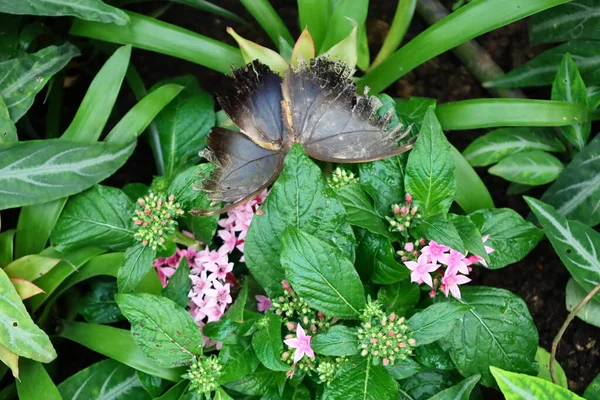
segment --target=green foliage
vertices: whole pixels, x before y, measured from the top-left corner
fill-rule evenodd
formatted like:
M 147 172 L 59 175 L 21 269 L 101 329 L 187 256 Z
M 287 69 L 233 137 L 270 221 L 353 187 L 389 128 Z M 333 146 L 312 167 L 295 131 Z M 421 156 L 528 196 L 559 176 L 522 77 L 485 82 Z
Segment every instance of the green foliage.
M 457 321 L 461 319 L 466 312 L 473 308 L 468 305 L 457 303 L 444 302 L 432 305 L 428 307 L 424 310 L 414 315 L 405 323 L 412 332 L 418 346 L 432 343 L 446 336 L 453 328 Z
M 334 379 L 331 384 L 327 385 L 323 394 L 323 399 L 332 400 L 339 400 L 351 398 L 357 398 L 373 400 L 387 400 L 396 399 L 398 395 L 397 384 L 389 373 L 381 366 L 373 366 L 369 357 L 363 358 L 353 358 L 349 362 L 345 363 Z
M 73 16 L 88 20 L 106 23 L 115 23 L 121 25 L 126 25 L 130 20 L 124 12 L 116 8 L 106 4 L 100 0 L 84 0 L 75 2 L 68 0 L 55 0 L 51 1 L 45 0 L 29 0 L 25 2 L 10 0 L 4 0 L 0 5 L 0 12 L 12 14 L 27 15 L 49 16 L 53 17 L 68 16 Z
M 126 249 L 124 264 L 120 267 L 117 278 L 118 287 L 120 292 L 129 292 L 135 289 L 135 288 L 152 267 L 152 263 L 156 256 L 156 251 L 151 249 L 149 246 L 145 246 L 141 243 L 138 243 Z
M 570 278 L 566 287 L 566 309 L 570 312 L 574 310 L 583 300 L 587 296 L 588 292 L 581 287 L 573 278 Z M 595 296 L 593 301 L 589 301 L 581 308 L 577 314 L 577 317 L 586 322 L 597 327 L 600 327 L 600 296 Z
M 312 339 L 311 344 L 312 347 L 316 353 L 331 356 L 351 356 L 359 354 L 359 342 L 356 329 L 340 325 L 338 326 L 334 326 L 324 333 L 317 335 Z
M 468 378 L 467 378 L 455 385 L 438 393 L 430 398 L 429 400 L 470 400 L 471 392 L 480 379 L 480 375 L 474 375 Z
M 564 166 L 556 157 L 548 153 L 537 150 L 533 150 L 515 154 L 505 158 L 489 169 L 490 173 L 501 177 L 511 182 L 534 186 L 546 184 L 555 180 L 563 170 Z
M 122 314 L 115 300 L 115 296 L 118 291 L 116 281 L 112 280 L 97 279 L 92 282 L 90 291 L 80 299 L 78 306 L 79 311 L 86 321 L 93 323 L 106 324 L 117 322 L 125 318 Z
M 507 400 L 522 400 L 520 399 L 531 400 L 553 399 L 560 400 L 581 400 L 581 397 L 558 385 L 556 385 L 540 378 L 530 376 L 523 374 L 511 372 L 494 367 L 489 368 L 502 392 L 505 396 Z

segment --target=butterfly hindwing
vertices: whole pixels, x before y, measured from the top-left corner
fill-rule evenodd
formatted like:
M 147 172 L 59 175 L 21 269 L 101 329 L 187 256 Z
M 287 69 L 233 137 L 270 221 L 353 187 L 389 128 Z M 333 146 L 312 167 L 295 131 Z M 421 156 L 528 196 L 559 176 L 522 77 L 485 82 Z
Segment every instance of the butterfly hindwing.
M 350 78 L 352 71 L 345 64 L 321 58 L 312 59 L 310 66 L 302 65 L 297 69 L 288 70 L 283 83 L 284 97 L 290 106 L 295 134 L 309 156 L 319 160 L 344 163 L 366 162 L 384 158 L 407 151 L 412 146 L 408 144 L 400 146 L 399 141 L 403 139 L 408 132 L 402 130 L 402 126 L 390 127 L 391 114 L 380 116 L 376 113 L 381 105 L 379 99 L 369 96 L 355 96 L 356 87 Z

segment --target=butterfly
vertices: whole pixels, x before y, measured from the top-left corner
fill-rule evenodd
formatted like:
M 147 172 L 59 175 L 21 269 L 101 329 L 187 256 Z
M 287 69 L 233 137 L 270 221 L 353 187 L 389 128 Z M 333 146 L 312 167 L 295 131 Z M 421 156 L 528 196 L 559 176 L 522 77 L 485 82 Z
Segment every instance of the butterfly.
M 221 96 L 217 95 L 217 100 L 225 112 L 239 128 L 240 132 L 218 127 L 213 128 L 207 139 L 207 148 L 198 153 L 216 166 L 201 186 L 211 201 L 231 203 L 220 209 L 195 209 L 190 212 L 194 215 L 211 215 L 225 212 L 252 199 L 275 181 L 282 170 L 285 157 L 294 143 L 300 143 L 309 157 L 318 160 L 337 163 L 360 163 L 378 160 L 406 152 L 412 147 L 412 143 L 398 144 L 410 133 L 410 128 L 403 131 L 403 125 L 389 127 L 393 116 L 392 110 L 383 116 L 377 114 L 382 102 L 374 96 L 356 96 L 356 87 L 351 78 L 353 71 L 343 63 L 320 57 L 288 69 L 282 78 L 257 60 L 233 71 L 235 93 Z

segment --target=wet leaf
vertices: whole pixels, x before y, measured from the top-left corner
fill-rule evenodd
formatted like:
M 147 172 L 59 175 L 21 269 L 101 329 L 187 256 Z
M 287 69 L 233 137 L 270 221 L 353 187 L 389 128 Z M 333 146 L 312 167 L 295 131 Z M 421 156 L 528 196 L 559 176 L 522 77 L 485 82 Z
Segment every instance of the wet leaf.
M 354 357 L 344 364 L 337 373 L 335 379 L 328 385 L 326 385 L 322 399 L 327 400 L 350 399 L 348 398 L 368 400 L 388 400 L 397 399 L 398 395 L 398 389 L 397 384 L 389 372 L 381 366 L 374 366 L 371 361 L 370 357 Z
M 528 375 L 506 371 L 492 366 L 490 369 L 500 389 L 507 400 L 535 400 L 543 398 L 547 398 L 555 400 L 582 400 L 584 399 L 569 390 L 540 378 L 534 377 Z
M 118 25 L 125 25 L 129 22 L 129 18 L 126 13 L 119 9 L 106 4 L 100 0 L 80 0 L 76 1 L 68 0 L 29 0 L 25 1 L 3 0 L 0 3 L 0 12 L 12 14 L 46 16 L 55 17 L 68 16 L 72 16 L 86 20 L 108 23 L 114 23 Z
M 563 164 L 554 156 L 543 151 L 535 150 L 518 153 L 502 159 L 499 163 L 489 169 L 489 173 L 503 178 L 511 182 L 535 186 L 549 183 L 557 179 L 564 168 Z
M 152 263 L 156 257 L 156 251 L 151 249 L 149 246 L 145 246 L 141 243 L 137 243 L 126 249 L 124 264 L 120 266 L 117 277 L 117 281 L 120 292 L 128 292 L 132 291 L 152 267 Z

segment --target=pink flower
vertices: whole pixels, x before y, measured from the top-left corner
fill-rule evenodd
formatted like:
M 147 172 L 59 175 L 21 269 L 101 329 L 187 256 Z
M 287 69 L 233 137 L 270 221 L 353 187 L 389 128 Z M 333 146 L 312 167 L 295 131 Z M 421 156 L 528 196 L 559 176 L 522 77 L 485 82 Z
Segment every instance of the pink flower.
M 208 289 L 205 291 L 205 295 L 210 298 L 212 298 L 216 300 L 218 304 L 226 305 L 232 303 L 232 298 L 230 294 L 230 283 L 224 284 L 217 280 L 213 280 L 213 285 L 214 289 Z
M 305 354 L 310 358 L 314 358 L 314 352 L 310 346 L 311 336 L 307 336 L 304 330 L 300 324 L 298 324 L 296 332 L 297 338 L 284 340 L 284 343 L 290 347 L 296 349 L 294 356 L 294 364 L 298 363 L 302 359 Z
M 227 252 L 227 253 L 231 253 L 235 248 L 238 243 L 238 240 L 235 234 L 229 231 L 230 230 L 222 229 L 224 230 L 219 230 L 217 233 L 219 237 L 223 240 L 223 244 L 221 248 L 225 248 Z
M 218 305 L 214 305 L 216 306 L 209 307 L 205 309 L 206 315 L 208 319 L 208 322 L 212 322 L 217 321 L 221 318 L 223 314 L 223 309 Z
M 469 270 L 467 267 L 467 263 L 464 261 L 468 261 L 465 256 L 465 255 L 455 250 L 451 249 L 449 254 L 444 254 L 440 262 L 448 266 L 448 270 L 454 271 L 454 273 L 461 272 L 459 273 L 468 274 Z
M 272 306 L 272 303 L 270 299 L 266 296 L 260 295 L 254 296 L 258 303 L 257 306 L 258 311 L 266 313 Z
M 215 265 L 216 264 L 211 264 L 208 266 L 208 270 L 212 272 L 216 277 L 222 280 L 225 280 L 227 273 L 231 272 L 233 269 L 234 263 L 227 263 L 229 262 L 222 263 L 220 262 Z
M 193 274 L 189 276 L 192 282 L 192 287 L 190 292 L 189 297 L 203 296 L 206 290 L 211 287 L 211 284 L 215 277 L 212 273 L 209 277 L 206 271 L 201 271 L 200 276 Z
M 495 251 L 495 249 L 488 246 L 484 246 L 486 253 L 489 254 Z M 484 243 L 488 240 L 488 239 L 490 235 L 489 234 L 482 237 L 483 244 Z
M 470 282 L 471 279 L 463 275 L 456 275 L 454 271 L 453 271 L 448 268 L 445 274 L 442 278 L 442 283 L 441 288 L 447 298 L 449 293 L 449 292 L 455 297 L 459 299 L 461 298 L 461 294 L 458 285 L 464 284 Z
M 438 269 L 438 264 L 433 263 L 429 263 L 428 257 L 423 254 L 417 259 L 417 262 L 413 261 L 407 261 L 403 263 L 412 271 L 411 276 L 411 282 L 416 282 L 420 284 L 424 282 L 431 287 L 433 286 L 432 278 L 430 274 Z
M 441 245 L 434 241 L 430 241 L 429 244 L 421 249 L 421 253 L 428 256 L 432 263 L 436 263 L 443 259 L 444 253 L 450 250 L 447 246 Z
M 228 263 L 228 252 L 226 248 L 222 247 L 217 251 L 210 251 L 207 246 L 206 249 L 197 253 L 195 260 L 196 269 L 192 272 L 196 273 L 206 269 L 215 268 L 217 264 L 224 264 Z
M 414 244 L 411 242 L 409 242 L 405 244 L 404 249 L 405 251 L 410 252 L 414 251 Z

